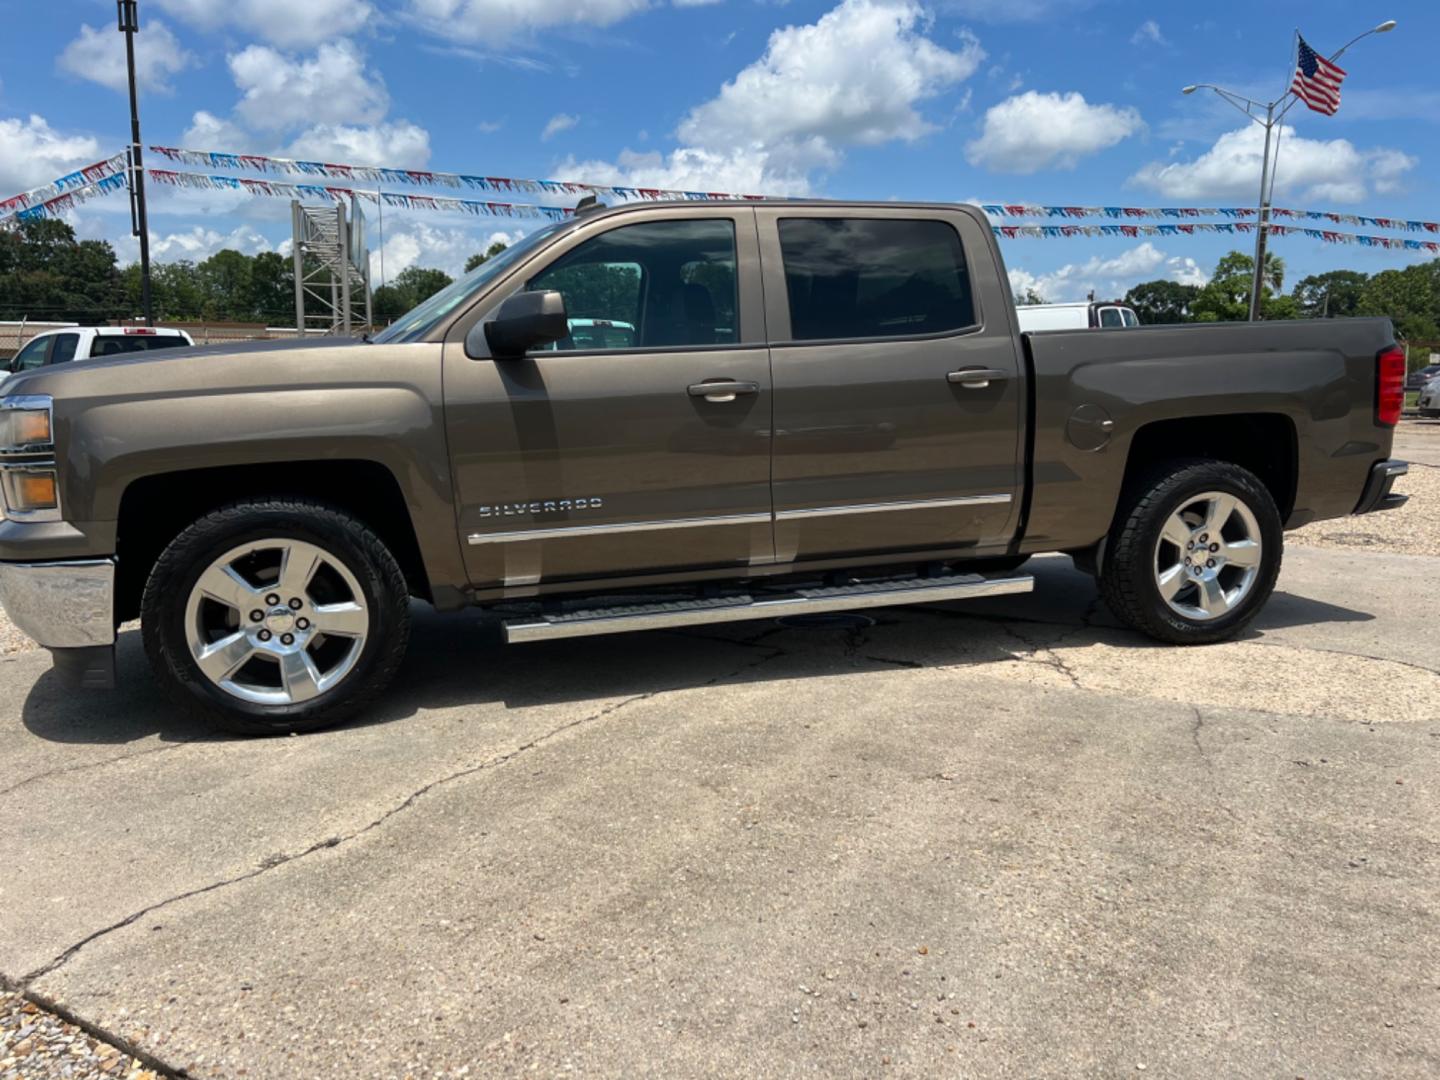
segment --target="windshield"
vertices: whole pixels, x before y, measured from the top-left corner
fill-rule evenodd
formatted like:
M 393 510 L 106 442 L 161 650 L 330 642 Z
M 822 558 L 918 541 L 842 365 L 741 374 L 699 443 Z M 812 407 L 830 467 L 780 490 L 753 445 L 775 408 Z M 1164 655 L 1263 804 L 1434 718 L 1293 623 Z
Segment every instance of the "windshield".
M 408 343 L 422 340 L 443 320 L 495 278 L 568 223 L 558 222 L 531 233 L 418 305 L 372 339 L 376 343 Z

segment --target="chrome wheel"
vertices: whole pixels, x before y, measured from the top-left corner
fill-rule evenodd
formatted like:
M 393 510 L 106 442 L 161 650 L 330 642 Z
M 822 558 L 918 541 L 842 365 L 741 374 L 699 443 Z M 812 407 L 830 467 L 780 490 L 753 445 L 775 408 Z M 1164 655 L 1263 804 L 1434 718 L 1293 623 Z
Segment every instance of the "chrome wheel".
M 232 549 L 217 559 L 199 576 L 188 598 L 185 616 L 186 637 L 195 663 L 209 681 L 233 697 L 255 704 L 278 706 L 306 703 L 338 685 L 354 667 L 362 653 L 370 626 L 370 616 L 358 578 L 339 558 L 316 546 L 296 539 L 259 540 Z
M 1189 619 L 1205 622 L 1229 613 L 1249 595 L 1259 575 L 1262 558 L 1261 530 L 1255 515 L 1242 499 L 1228 492 L 1212 491 L 1189 497 L 1167 518 L 1154 553 L 1154 578 L 1160 594 L 1172 611 Z

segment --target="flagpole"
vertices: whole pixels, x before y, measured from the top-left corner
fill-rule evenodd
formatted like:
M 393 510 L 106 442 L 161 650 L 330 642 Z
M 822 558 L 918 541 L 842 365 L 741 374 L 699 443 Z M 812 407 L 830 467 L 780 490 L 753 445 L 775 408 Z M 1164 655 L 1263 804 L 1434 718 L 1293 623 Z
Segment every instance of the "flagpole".
M 1253 274 L 1248 317 L 1250 321 L 1259 321 L 1270 207 L 1275 175 L 1271 163 L 1271 143 L 1275 128 L 1299 98 L 1288 88 L 1280 98 L 1268 103 L 1261 103 L 1212 84 L 1201 83 L 1182 87 L 1182 93 L 1188 95 L 1199 89 L 1209 89 L 1264 128 L 1265 134 Z M 1385 33 L 1395 28 L 1396 20 L 1388 20 L 1353 38 L 1328 58 L 1332 63 L 1350 47 L 1371 34 Z M 1301 37 L 1296 27 L 1292 59 Z M 1278 136 L 1275 137 L 1276 163 L 1278 167 Z M 1266 112 L 1263 120 L 1255 113 L 1262 109 Z

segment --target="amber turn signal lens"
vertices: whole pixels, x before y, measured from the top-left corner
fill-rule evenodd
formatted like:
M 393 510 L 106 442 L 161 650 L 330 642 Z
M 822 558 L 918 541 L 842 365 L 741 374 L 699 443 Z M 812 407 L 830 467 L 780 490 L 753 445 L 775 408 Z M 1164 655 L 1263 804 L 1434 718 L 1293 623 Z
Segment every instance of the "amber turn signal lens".
M 15 411 L 12 415 L 12 438 L 18 446 L 47 445 L 52 442 L 50 420 L 50 413 L 46 410 L 27 409 Z
M 27 510 L 50 509 L 58 505 L 56 486 L 56 476 L 52 473 L 24 473 L 16 477 L 15 492 L 19 505 L 14 509 Z

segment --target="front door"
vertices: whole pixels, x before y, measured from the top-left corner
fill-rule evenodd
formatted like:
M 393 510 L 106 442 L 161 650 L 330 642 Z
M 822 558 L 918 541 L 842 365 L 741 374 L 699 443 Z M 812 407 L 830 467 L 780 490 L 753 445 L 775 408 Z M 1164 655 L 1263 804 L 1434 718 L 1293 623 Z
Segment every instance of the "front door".
M 771 337 L 775 403 L 773 477 L 777 558 L 782 561 L 847 554 L 1004 547 L 1019 513 L 1023 389 L 1015 336 L 995 273 L 971 274 L 970 266 L 990 265 L 990 245 L 977 220 L 956 211 L 889 208 L 788 211 L 782 207 L 757 209 Z
M 606 577 L 635 572 L 750 565 L 773 560 L 769 479 L 771 380 L 764 331 L 754 214 L 751 209 L 697 208 L 626 225 L 625 215 L 607 216 L 572 232 L 551 261 L 515 287 L 563 293 L 570 323 L 569 338 L 519 360 L 471 360 L 459 341 L 445 344 L 446 423 L 454 465 L 461 539 L 472 584 L 481 588 Z

